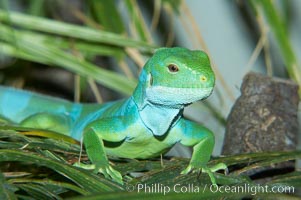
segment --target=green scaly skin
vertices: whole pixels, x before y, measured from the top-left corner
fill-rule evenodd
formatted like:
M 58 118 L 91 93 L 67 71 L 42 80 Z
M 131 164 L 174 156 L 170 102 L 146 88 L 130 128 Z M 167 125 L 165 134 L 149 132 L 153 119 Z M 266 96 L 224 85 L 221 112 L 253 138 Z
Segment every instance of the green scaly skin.
M 88 156 L 92 163 L 91 165 L 76 163 L 81 167 L 99 172 L 119 183 L 123 183 L 121 174 L 110 166 L 106 155 L 110 155 L 125 158 L 138 158 L 145 159 L 158 156 L 168 151 L 174 144 L 178 142 L 186 146 L 193 146 L 193 153 L 188 167 L 182 171 L 182 175 L 194 171 L 202 171 L 208 173 L 213 184 L 217 183 L 212 172 L 226 168 L 225 164 L 221 163 L 211 168 L 207 167 L 214 145 L 214 136 L 211 131 L 204 127 L 183 117 L 183 108 L 194 102 L 207 98 L 212 92 L 214 85 L 215 77 L 210 65 L 208 56 L 202 51 L 191 51 L 186 48 L 164 48 L 158 49 L 145 65 L 140 75 L 138 84 L 132 96 L 127 99 L 101 104 L 82 104 L 74 103 L 60 99 L 0 86 L 0 116 L 26 127 L 46 129 L 67 135 L 78 140 L 83 140 Z

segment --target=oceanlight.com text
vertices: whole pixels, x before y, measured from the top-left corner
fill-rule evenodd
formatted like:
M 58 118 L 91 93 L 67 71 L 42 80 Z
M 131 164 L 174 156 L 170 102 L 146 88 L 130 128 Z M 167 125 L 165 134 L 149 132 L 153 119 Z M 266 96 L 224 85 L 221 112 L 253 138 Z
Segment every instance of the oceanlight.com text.
M 125 189 L 129 192 L 148 193 L 150 194 L 155 193 L 160 193 L 165 195 L 171 192 L 178 193 L 203 193 L 207 192 L 216 193 L 228 194 L 232 193 L 232 194 L 236 193 L 245 194 L 255 195 L 259 193 L 285 193 L 292 194 L 295 192 L 295 188 L 292 186 L 272 186 L 256 184 L 231 185 L 220 185 L 222 186 L 214 185 L 207 185 L 202 186 L 191 184 L 186 185 L 176 184 L 172 186 L 159 183 L 147 184 L 143 183 L 139 183 L 135 185 L 128 184 Z

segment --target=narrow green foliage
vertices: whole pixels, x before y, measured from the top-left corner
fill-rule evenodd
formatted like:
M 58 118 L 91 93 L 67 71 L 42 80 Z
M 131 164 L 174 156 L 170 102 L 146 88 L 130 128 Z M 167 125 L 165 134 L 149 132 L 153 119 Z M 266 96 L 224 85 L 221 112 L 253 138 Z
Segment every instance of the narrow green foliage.
M 86 191 L 90 193 L 94 193 L 104 191 L 112 191 L 117 189 L 121 189 L 119 186 L 106 180 L 106 179 L 102 178 L 102 181 L 99 181 L 99 178 L 81 169 L 73 167 L 73 166 L 65 164 L 56 160 L 51 159 L 35 154 L 36 153 L 23 152 L 19 150 L 8 150 L 2 149 L 0 152 L 0 162 L 8 161 L 31 162 L 39 166 L 44 166 L 52 169 L 77 184 L 81 187 L 85 187 Z
M 131 26 L 133 26 L 132 30 L 134 35 L 137 35 L 140 40 L 144 41 L 151 42 L 150 30 L 148 29 L 141 13 L 138 7 L 137 1 L 135 0 L 125 0 L 124 2 L 130 14 L 130 17 L 132 22 Z
M 180 15 L 180 9 L 182 1 L 183 0 L 162 0 L 162 3 L 165 4 L 169 5 L 172 9 L 177 15 Z
M 275 6 L 275 3 L 270 0 L 256 0 L 258 1 L 255 1 L 257 7 L 261 8 L 266 18 L 268 23 L 267 22 L 268 25 L 271 29 L 274 35 L 284 60 L 289 76 L 300 85 L 301 85 L 301 69 L 297 60 L 296 56 L 289 39 L 289 35 L 287 31 L 284 18 L 280 15 Z M 251 4 L 255 2 L 250 1 L 250 5 Z M 257 12 L 258 15 L 261 12 Z
M 25 59 L 31 59 L 37 62 L 45 64 L 52 64 L 65 67 L 67 69 L 83 76 L 92 78 L 96 80 L 102 84 L 116 90 L 126 94 L 130 94 L 135 86 L 135 81 L 128 80 L 128 79 L 116 73 L 103 69 L 99 68 L 93 64 L 84 60 L 78 58 L 74 55 L 72 55 L 60 49 L 54 44 L 44 45 L 45 38 L 41 37 L 34 37 L 36 36 L 25 33 L 24 35 L 22 31 L 14 31 L 15 40 L 17 38 L 17 47 L 7 44 L 2 45 L 1 52 L 9 55 Z M 2 38 L 8 42 L 12 40 L 9 36 L 9 34 L 12 30 L 4 26 L 0 26 L 0 32 L 3 37 Z M 120 85 L 124 86 L 121 89 Z
M 26 198 L 38 198 L 59 199 L 63 196 L 74 197 L 86 196 L 82 199 L 117 199 L 121 197 L 129 199 L 154 198 L 181 199 L 186 198 L 197 199 L 201 198 L 208 199 L 215 199 L 223 197 L 233 198 L 252 197 L 265 198 L 269 195 L 277 195 L 272 193 L 258 192 L 255 195 L 253 191 L 244 192 L 213 192 L 210 189 L 210 180 L 207 174 L 201 174 L 200 176 L 196 173 L 185 175 L 180 175 L 180 172 L 187 166 L 189 159 L 180 158 L 175 158 L 171 160 L 163 160 L 163 168 L 160 160 L 114 160 L 115 168 L 124 175 L 125 185 L 121 186 L 99 175 L 94 175 L 93 172 L 73 167 L 67 160 L 77 160 L 80 150 L 79 145 L 75 148 L 62 141 L 38 138 L 21 135 L 17 132 L 1 128 L 0 137 L 0 162 L 2 167 L 0 169 L 4 172 L 5 176 L 0 179 L 2 193 L 12 199 L 23 196 L 26 191 Z M 285 161 L 299 159 L 301 158 L 301 151 L 293 152 L 257 153 L 216 158 L 209 162 L 209 166 L 213 166 L 217 163 L 223 162 L 227 164 L 231 170 L 229 175 L 215 173 L 218 185 L 222 185 L 235 187 L 247 185 L 250 187 L 255 187 L 259 185 L 247 175 L 257 173 L 253 170 L 263 170 L 269 167 L 276 165 Z M 300 172 L 288 172 L 272 176 L 264 181 L 263 186 L 272 187 L 292 187 L 296 190 L 301 187 L 301 176 Z M 138 184 L 144 184 L 150 187 L 155 184 L 173 189 L 175 185 L 188 187 L 192 185 L 198 188 L 199 192 L 178 192 L 171 191 L 163 195 L 163 192 L 151 193 L 142 191 L 138 192 Z M 141 177 L 131 177 L 130 172 L 143 172 Z M 282 198 L 293 199 L 293 197 L 285 194 L 277 194 Z M 12 162 L 14 167 L 6 167 Z M 130 192 L 129 188 L 133 188 L 134 192 Z M 83 153 L 83 159 L 87 158 Z M 45 168 L 52 170 L 45 171 Z
M 123 34 L 125 33 L 125 28 L 120 14 L 118 10 L 114 1 L 100 0 L 96 1 L 92 0 L 89 0 L 88 3 L 92 13 L 95 19 L 95 21 L 100 23 L 103 30 L 109 31 L 114 33 Z
M 0 199 L 6 200 L 5 199 L 15 200 L 18 198 L 13 194 L 19 189 L 13 185 L 8 183 L 5 178 L 3 174 L 1 172 L 0 170 Z
M 45 3 L 45 0 L 31 0 L 31 3 L 29 5 L 28 10 L 27 12 L 32 15 L 39 16 L 43 16 L 43 9 L 42 9 Z
M 118 46 L 122 46 L 140 48 L 150 51 L 155 47 L 153 46 L 141 41 L 136 41 L 117 34 L 100 30 L 96 30 L 91 28 L 74 25 L 67 23 L 37 17 L 19 13 L 15 12 L 10 12 L 8 13 L 0 9 L 0 22 L 10 23 L 10 24 L 19 26 L 27 29 L 45 32 L 59 35 L 64 36 L 80 39 L 92 42 L 96 42 L 114 45 Z

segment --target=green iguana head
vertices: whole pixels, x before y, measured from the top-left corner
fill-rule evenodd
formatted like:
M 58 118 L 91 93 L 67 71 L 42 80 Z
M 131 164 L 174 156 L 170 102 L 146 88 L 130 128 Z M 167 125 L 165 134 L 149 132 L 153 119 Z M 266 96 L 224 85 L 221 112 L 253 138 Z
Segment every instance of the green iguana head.
M 145 103 L 145 100 L 152 103 L 171 106 L 176 105 L 186 105 L 198 100 L 206 99 L 212 92 L 215 82 L 215 77 L 210 65 L 209 58 L 205 52 L 197 50 L 192 51 L 185 48 L 175 47 L 177 48 L 162 48 L 158 49 L 145 65 L 139 79 L 140 82 L 133 96 L 137 96 L 136 92 L 140 92 L 140 100 Z

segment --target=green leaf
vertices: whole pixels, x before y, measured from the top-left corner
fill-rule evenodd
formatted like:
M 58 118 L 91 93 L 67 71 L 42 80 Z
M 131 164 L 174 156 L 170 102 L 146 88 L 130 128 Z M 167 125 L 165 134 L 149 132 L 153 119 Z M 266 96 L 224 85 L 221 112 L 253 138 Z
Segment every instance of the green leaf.
M 53 170 L 61 174 L 69 180 L 68 182 L 58 178 L 51 180 L 38 173 L 35 178 L 31 178 L 36 172 L 29 171 L 30 177 L 25 171 L 23 176 L 17 174 L 13 176 L 13 172 L 11 172 L 12 177 L 8 180 L 8 184 L 17 186 L 30 184 L 34 185 L 38 185 L 48 190 L 48 196 L 58 195 L 65 192 L 79 190 L 80 195 L 92 195 L 83 199 L 116 199 L 122 196 L 129 199 L 154 198 L 188 198 L 197 199 L 201 197 L 205 199 L 214 199 L 222 197 L 223 195 L 231 199 L 239 199 L 243 197 L 256 197 L 266 199 L 270 194 L 262 193 L 258 193 L 254 196 L 254 191 L 250 190 L 242 193 L 233 192 L 227 193 L 213 192 L 208 189 L 211 183 L 208 175 L 204 173 L 200 175 L 193 173 L 186 175 L 180 175 L 180 172 L 189 164 L 189 159 L 181 158 L 174 158 L 171 160 L 163 160 L 163 167 L 160 160 L 144 160 L 140 161 L 134 160 L 114 160 L 114 167 L 125 175 L 134 172 L 143 172 L 141 177 L 132 177 L 124 176 L 125 184 L 124 188 L 108 180 L 96 176 L 85 170 L 75 168 L 66 163 L 64 156 L 68 151 L 68 146 L 62 145 L 62 141 L 55 141 L 47 139 L 34 138 L 25 136 L 9 131 L 3 130 L 0 134 L 0 141 L 3 143 L 2 148 L 10 148 L 9 143 L 14 144 L 19 144 L 12 148 L 21 148 L 25 150 L 9 150 L 11 149 L 0 150 L 0 162 L 12 161 L 16 161 L 33 165 L 44 166 Z M 287 160 L 293 160 L 301 158 L 301 151 L 294 151 L 292 152 L 256 153 L 239 155 L 217 158 L 213 159 L 209 162 L 209 166 L 222 162 L 226 163 L 231 170 L 229 175 L 224 175 L 220 173 L 215 173 L 214 175 L 220 185 L 235 187 L 241 186 L 242 187 L 257 187 L 258 185 L 245 175 L 238 175 L 240 171 L 247 171 L 255 169 L 252 166 L 262 169 L 269 165 L 280 163 Z M 294 186 L 295 188 L 300 187 L 300 172 L 294 172 L 273 177 L 272 180 L 267 180 L 263 186 L 276 187 Z M 197 188 L 199 192 L 174 193 L 170 192 L 162 196 L 162 191 L 157 193 L 145 192 L 141 190 L 138 192 L 137 184 L 145 184 L 146 186 L 153 187 L 155 183 L 165 187 L 173 188 L 177 184 L 183 187 L 188 187 L 192 185 Z M 278 197 L 292 199 L 289 195 L 279 195 Z M 42 190 L 32 191 L 37 197 Z M 127 190 L 134 187 L 134 192 L 129 191 L 121 192 L 121 190 Z M 23 190 L 30 191 L 34 188 L 28 188 L 20 187 Z M 34 150 L 45 156 L 30 152 Z M 61 158 L 59 159 L 55 156 L 60 152 Z M 65 152 L 61 152 L 60 147 L 62 148 Z M 70 153 L 74 151 L 70 149 Z
M 132 47 L 142 49 L 146 51 L 153 51 L 154 46 L 144 42 L 140 41 L 133 40 L 124 36 L 100 30 L 92 29 L 93 28 L 79 26 L 47 19 L 45 18 L 36 17 L 28 15 L 15 12 L 9 12 L 9 18 L 7 13 L 0 9 L 0 22 L 3 22 L 18 26 L 27 29 L 45 32 L 55 34 L 57 35 L 70 37 L 87 41 L 107 44 L 125 47 Z
M 1 44 L 0 52 L 8 55 L 43 63 L 44 64 L 50 64 L 63 67 L 84 77 L 92 78 L 103 85 L 120 92 L 124 94 L 131 94 L 136 84 L 136 82 L 114 72 L 108 70 L 102 69 L 87 61 L 78 58 L 74 55 L 72 55 L 60 49 L 53 45 L 45 45 L 43 38 L 35 38 L 34 35 L 22 34 L 24 33 L 17 31 L 14 31 L 14 35 L 16 39 L 17 45 L 16 47 L 8 44 Z M 0 37 L 9 42 L 12 39 L 8 36 L 12 30 L 4 26 L 0 26 Z
M 177 15 L 180 15 L 180 9 L 182 1 L 183 0 L 162 0 L 162 3 L 170 6 Z
M 120 15 L 118 10 L 117 9 L 116 2 L 114 1 L 100 0 L 95 1 L 93 0 L 89 0 L 88 3 L 94 17 L 95 17 L 96 21 L 100 23 L 102 26 L 104 30 L 109 31 L 115 33 L 123 34 L 125 33 L 125 29 Z
M 133 34 L 138 36 L 140 40 L 150 42 L 151 40 L 150 32 L 148 28 L 145 23 L 143 16 L 140 11 L 139 7 L 136 0 L 125 0 L 124 2 L 128 10 L 132 23 L 132 28 Z
M 69 183 L 67 183 L 56 181 L 48 180 L 42 179 L 44 180 L 34 179 L 29 179 L 20 178 L 16 179 L 11 179 L 10 178 L 9 183 L 18 185 L 22 185 L 21 184 L 26 186 L 27 184 L 38 185 L 43 186 L 44 190 L 46 189 L 58 194 L 64 192 L 65 192 L 64 189 L 68 189 L 72 191 L 76 192 L 82 195 L 89 195 L 90 193 L 81 188 Z
M 298 186 L 300 189 L 301 185 L 301 172 L 299 171 L 295 171 L 290 173 L 282 175 L 281 175 L 274 177 L 273 176 L 273 180 L 269 182 L 269 185 L 275 185 L 288 186 L 292 186 L 297 188 Z
M 122 188 L 116 184 L 103 178 L 101 178 L 89 173 L 85 170 L 79 169 L 69 165 L 47 158 L 41 156 L 34 153 L 25 152 L 18 150 L 0 149 L 0 162 L 9 161 L 27 162 L 31 162 L 35 164 L 35 165 L 47 167 L 57 172 L 70 180 L 83 189 L 87 192 L 91 193 L 109 191 L 118 190 L 122 190 Z
M 43 200 L 50 199 L 57 199 L 61 200 L 63 198 L 61 198 L 57 195 L 48 189 L 47 189 L 44 187 L 43 186 L 30 183 L 26 183 L 28 184 L 20 184 L 18 187 L 23 190 L 28 194 L 35 199 Z
M 43 16 L 43 9 L 45 2 L 45 0 L 31 0 L 31 3 L 29 4 L 28 11 L 29 14 L 39 16 Z
M 5 199 L 12 200 L 16 200 L 17 198 L 14 194 L 18 189 L 18 188 L 11 184 L 7 183 L 7 182 L 4 177 L 2 173 L 0 171 L 0 199 L 3 200 L 7 200 Z
M 289 35 L 286 29 L 285 22 L 284 20 L 277 11 L 276 6 L 275 8 L 275 3 L 270 0 L 258 0 L 256 1 L 250 1 L 249 0 L 250 4 L 255 3 L 260 8 L 261 8 L 268 21 L 268 24 L 274 34 L 277 43 L 281 52 L 288 72 L 290 77 L 295 81 L 297 82 L 300 87 L 301 84 L 301 69 L 296 58 L 296 56 L 292 47 L 291 43 L 289 39 Z M 299 96 L 301 96 L 301 90 L 299 90 Z

